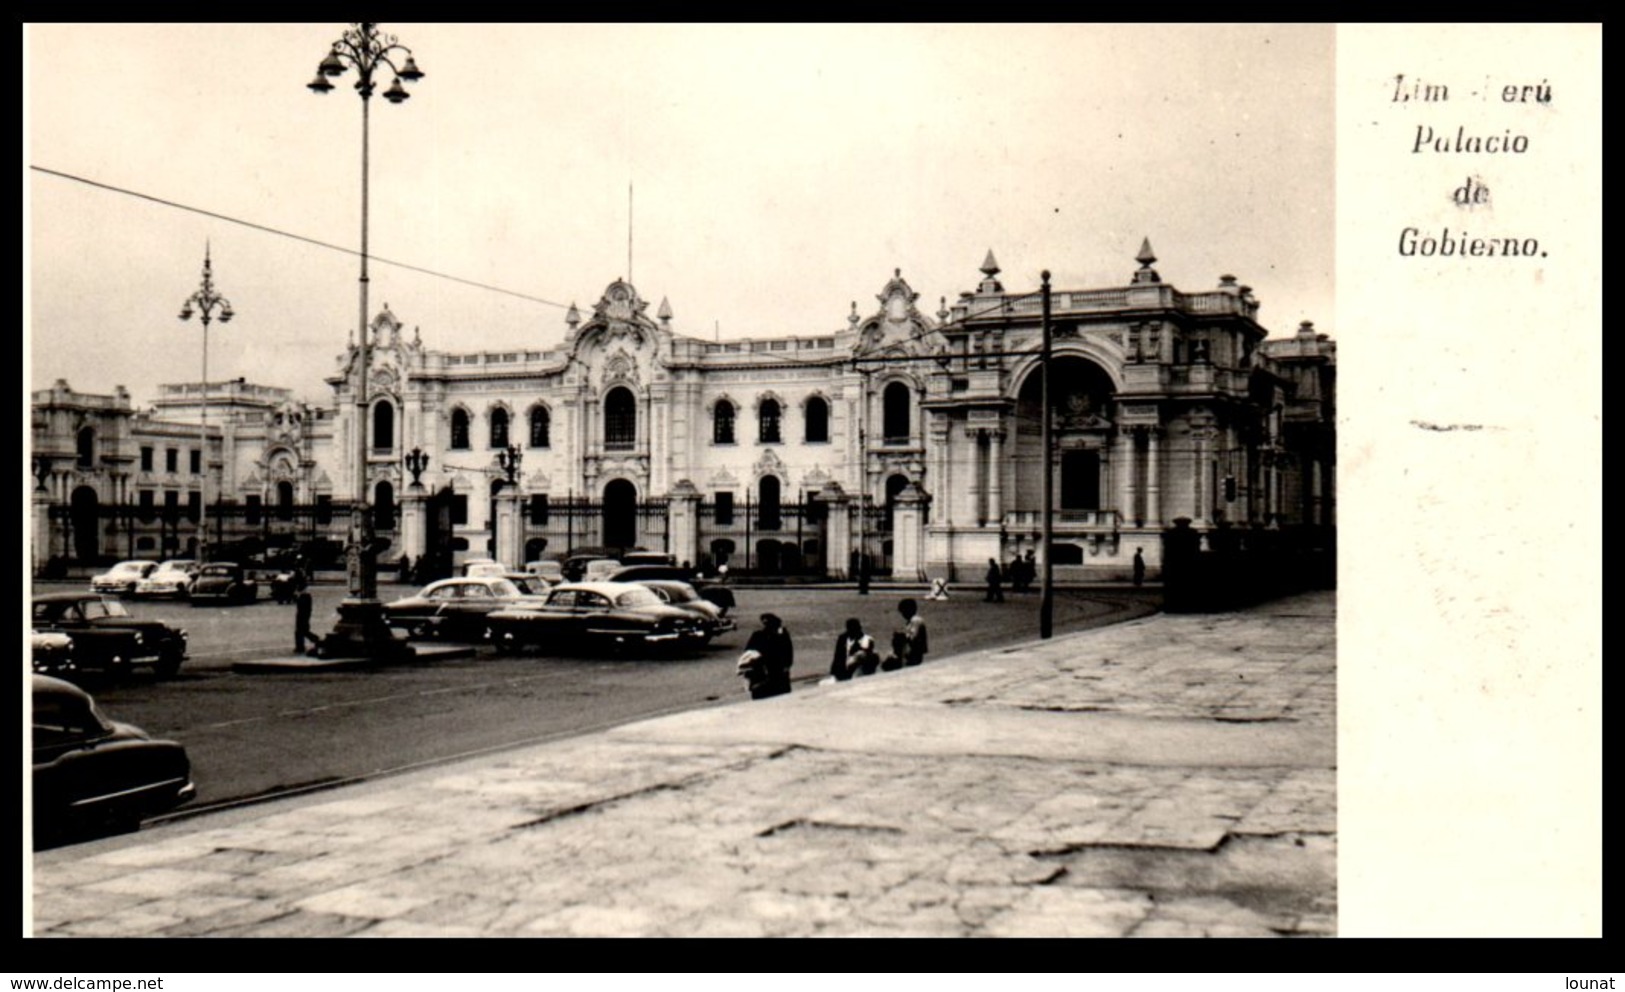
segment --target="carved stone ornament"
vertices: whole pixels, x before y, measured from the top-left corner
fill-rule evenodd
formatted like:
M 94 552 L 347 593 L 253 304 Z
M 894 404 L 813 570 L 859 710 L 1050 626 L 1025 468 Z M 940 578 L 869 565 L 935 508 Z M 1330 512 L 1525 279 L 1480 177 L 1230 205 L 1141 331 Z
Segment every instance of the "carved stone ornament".
M 540 470 L 536 470 L 526 477 L 525 488 L 530 492 L 547 492 L 550 488 L 550 478 L 546 473 Z
M 754 473 L 759 476 L 770 474 L 778 475 L 784 471 L 784 463 L 771 448 L 763 452 L 762 456 L 754 466 Z
M 712 489 L 720 489 L 725 490 L 737 486 L 739 480 L 725 467 L 720 467 L 710 475 L 709 483 Z
M 802 480 L 802 487 L 807 488 L 821 488 L 831 480 L 831 476 L 816 464 L 812 469 L 805 473 Z
M 627 383 L 635 385 L 639 382 L 636 360 L 622 347 L 605 361 L 602 382 L 606 385 L 613 383 Z

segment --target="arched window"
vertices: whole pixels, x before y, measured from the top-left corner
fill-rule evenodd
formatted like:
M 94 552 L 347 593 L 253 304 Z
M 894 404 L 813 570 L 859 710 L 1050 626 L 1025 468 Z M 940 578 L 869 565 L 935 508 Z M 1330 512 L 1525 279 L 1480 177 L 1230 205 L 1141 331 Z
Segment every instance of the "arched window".
M 470 448 L 470 422 L 469 415 L 465 409 L 457 408 L 452 411 L 450 421 L 450 448 L 460 450 L 466 450 Z
M 77 463 L 79 467 L 86 468 L 93 467 L 95 458 L 95 432 L 94 428 L 87 426 L 79 431 L 77 437 Z
M 509 413 L 504 409 L 499 407 L 492 410 L 489 415 L 489 446 L 494 449 L 503 449 L 509 446 Z
M 550 448 L 550 411 L 544 406 L 534 406 L 529 412 L 529 428 L 530 448 Z
M 764 443 L 777 443 L 781 441 L 781 433 L 780 429 L 781 413 L 780 404 L 775 399 L 765 399 L 759 405 L 759 442 Z
M 805 425 L 804 440 L 808 443 L 824 443 L 829 441 L 829 405 L 822 397 L 814 396 L 808 399 L 805 409 Z
M 605 447 L 611 449 L 630 449 L 636 446 L 636 402 L 632 393 L 627 387 L 616 387 L 607 394 L 604 401 L 604 433 Z
M 395 529 L 395 503 L 392 483 L 386 480 L 378 483 L 375 489 L 374 508 L 374 528 L 381 531 Z
M 883 396 L 883 435 L 886 442 L 906 442 L 910 435 L 910 420 L 911 392 L 907 384 L 900 382 L 892 382 L 885 389 Z
M 281 520 L 293 520 L 294 500 L 294 485 L 290 482 L 285 480 L 278 482 L 276 486 L 277 498 L 277 517 Z
M 394 446 L 394 405 L 386 400 L 381 400 L 373 408 L 373 449 L 390 451 Z
M 713 443 L 718 444 L 735 444 L 735 409 L 732 403 L 726 400 L 719 400 L 714 411 L 713 432 Z
M 764 530 L 778 530 L 781 525 L 781 508 L 780 504 L 781 482 L 775 477 L 770 475 L 762 478 L 759 484 L 759 527 Z

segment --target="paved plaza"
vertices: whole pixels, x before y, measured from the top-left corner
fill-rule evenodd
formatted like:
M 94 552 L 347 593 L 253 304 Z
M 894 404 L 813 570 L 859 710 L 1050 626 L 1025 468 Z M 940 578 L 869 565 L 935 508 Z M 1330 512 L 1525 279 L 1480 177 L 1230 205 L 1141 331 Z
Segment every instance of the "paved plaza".
M 41 853 L 33 858 L 33 933 L 45 936 L 581 936 L 818 935 L 977 936 L 1332 935 L 1336 927 L 1335 595 L 1301 594 L 1233 615 L 1162 615 L 1016 646 L 932 660 L 920 667 L 762 701 L 696 710 L 304 797 L 190 819 L 139 833 Z

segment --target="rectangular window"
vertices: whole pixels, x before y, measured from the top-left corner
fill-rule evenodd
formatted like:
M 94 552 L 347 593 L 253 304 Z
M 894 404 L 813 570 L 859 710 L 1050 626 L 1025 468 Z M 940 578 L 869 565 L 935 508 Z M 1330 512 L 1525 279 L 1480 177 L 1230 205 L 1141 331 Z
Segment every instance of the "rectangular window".
M 189 470 L 192 475 L 202 474 L 202 462 L 201 451 L 197 450 L 190 450 L 189 455 L 190 465 Z
M 150 446 L 144 446 L 140 448 L 140 471 L 145 472 L 152 472 L 154 467 L 154 449 Z
M 155 512 L 155 493 L 151 490 L 139 490 L 138 495 L 138 511 L 139 519 L 146 523 L 154 519 Z
M 164 519 L 171 522 L 178 520 L 179 512 L 179 493 L 176 491 L 164 491 Z
M 454 494 L 451 506 L 451 521 L 453 525 L 466 525 L 468 521 L 468 496 L 464 494 Z
M 187 493 L 187 508 L 186 515 L 188 520 L 194 522 L 198 520 L 201 506 L 201 493 L 194 491 Z
M 317 525 L 326 525 L 331 523 L 333 515 L 331 495 L 326 495 L 316 495 L 315 516 Z
M 248 495 L 245 501 L 245 523 L 250 526 L 257 526 L 261 524 L 262 498 L 258 495 Z
M 732 525 L 734 516 L 734 492 L 720 492 L 716 493 L 715 510 L 715 522 L 719 525 Z
M 179 453 L 177 448 L 168 448 L 166 451 L 166 467 L 165 471 L 169 473 L 174 473 L 178 472 L 178 459 Z
M 544 526 L 548 524 L 549 510 L 549 495 L 544 493 L 537 493 L 530 496 L 529 516 L 531 524 L 538 526 Z

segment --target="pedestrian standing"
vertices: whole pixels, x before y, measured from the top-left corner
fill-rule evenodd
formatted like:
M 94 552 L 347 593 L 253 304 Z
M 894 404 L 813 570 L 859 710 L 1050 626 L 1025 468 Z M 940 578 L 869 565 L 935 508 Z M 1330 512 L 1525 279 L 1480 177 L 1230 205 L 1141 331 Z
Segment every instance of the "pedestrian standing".
M 1146 566 L 1143 558 L 1142 549 L 1137 547 L 1132 562 L 1132 580 L 1135 587 L 1142 586 L 1145 576 Z
M 306 640 L 310 642 L 313 647 L 320 643 L 311 633 L 311 620 L 313 604 L 308 581 L 302 568 L 295 571 L 293 581 L 294 590 L 296 654 L 306 653 Z
M 858 594 L 869 595 L 871 569 L 869 555 L 860 551 L 858 558 Z
M 837 637 L 830 672 L 837 681 L 849 680 L 855 675 L 872 675 L 878 669 L 880 661 L 874 639 L 863 631 L 859 618 L 849 618 L 846 622 L 844 632 Z
M 894 638 L 894 650 L 904 666 L 916 666 L 921 664 L 929 650 L 927 631 L 925 623 L 918 613 L 918 605 L 914 599 L 906 598 L 899 603 L 898 611 L 904 623 Z
M 765 612 L 760 618 L 762 627 L 751 634 L 739 663 L 739 673 L 747 678 L 752 699 L 762 699 L 791 692 L 790 671 L 793 664 L 793 643 L 779 616 Z
M 1024 570 L 1023 561 L 1018 551 L 1014 556 L 1012 561 L 1008 567 L 1008 575 L 1013 593 L 1027 591 L 1028 587 Z
M 1002 578 L 1000 566 L 996 559 L 990 558 L 988 562 L 988 569 L 986 575 L 986 587 L 985 602 L 1003 602 L 1004 598 L 1001 584 Z
M 1028 549 L 1023 564 L 1023 575 L 1026 591 L 1030 591 L 1037 576 L 1037 564 L 1034 550 Z

